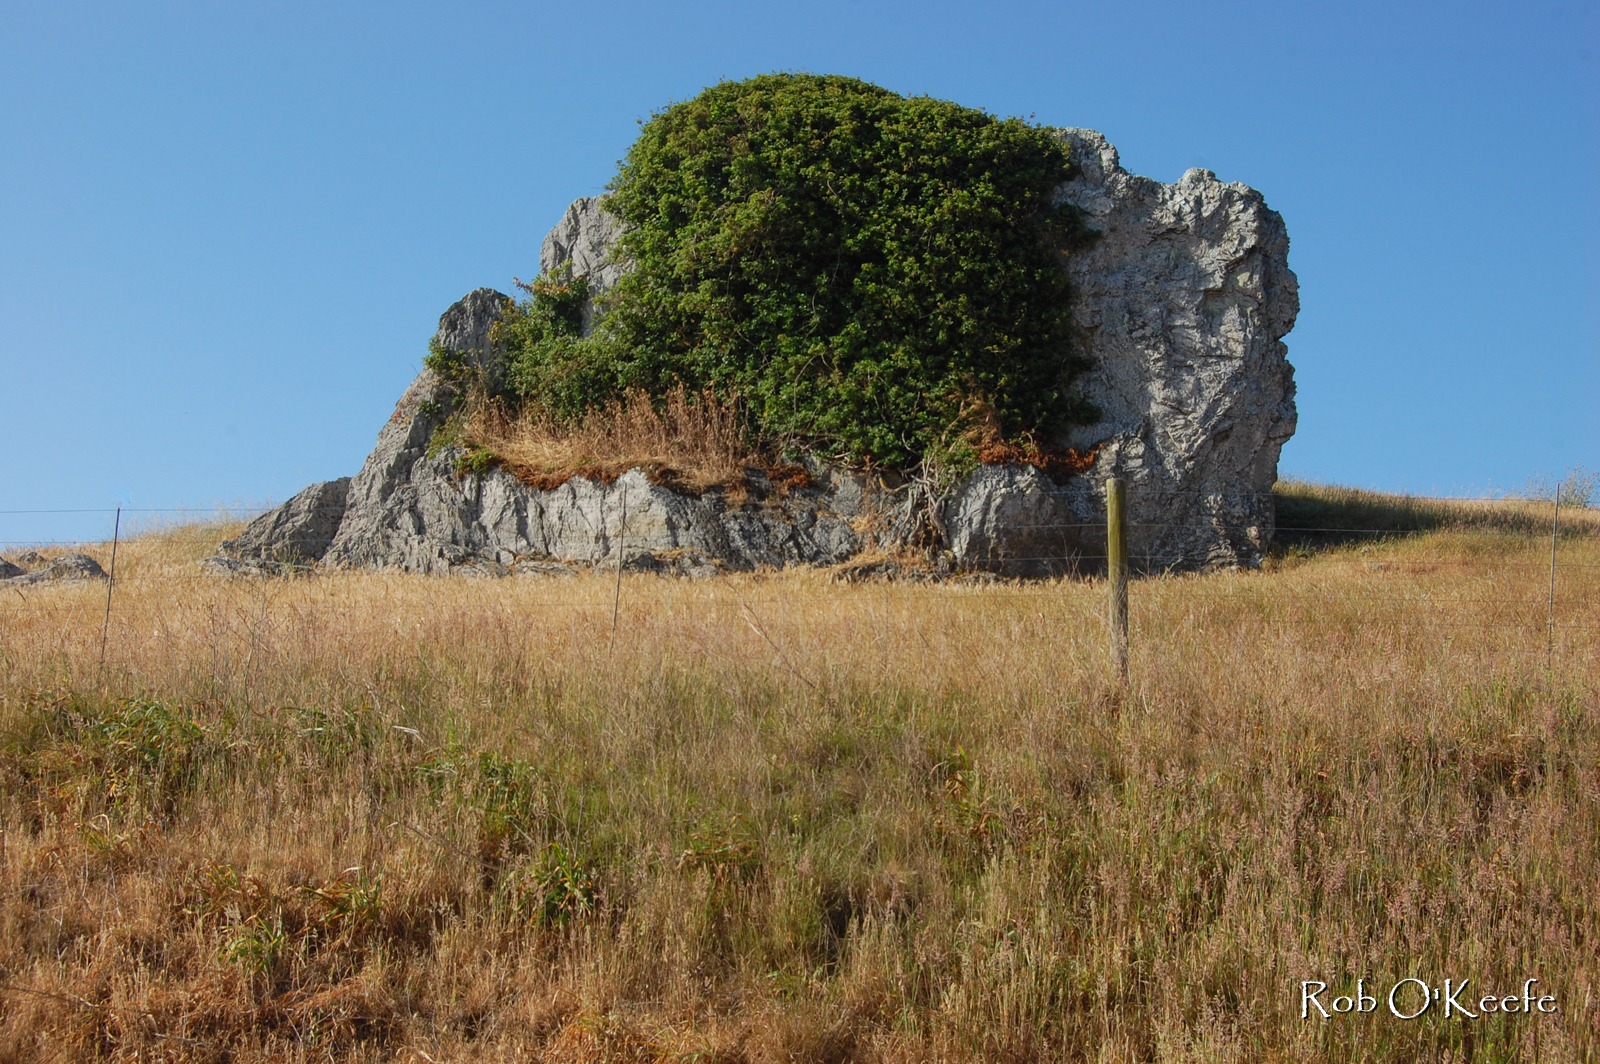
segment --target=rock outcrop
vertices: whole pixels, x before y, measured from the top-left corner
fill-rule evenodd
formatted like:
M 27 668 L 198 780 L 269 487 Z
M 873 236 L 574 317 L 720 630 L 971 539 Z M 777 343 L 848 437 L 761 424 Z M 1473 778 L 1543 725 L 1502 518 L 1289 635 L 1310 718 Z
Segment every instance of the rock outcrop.
M 1067 261 L 1075 293 L 1074 316 L 1096 364 L 1080 385 L 1103 412 L 1099 423 L 1078 429 L 1063 443 L 1099 447 L 1090 483 L 1115 474 L 1127 479 L 1130 551 L 1152 567 L 1253 566 L 1273 534 L 1272 492 L 1280 449 L 1296 427 L 1293 374 L 1282 339 L 1292 329 L 1299 309 L 1297 280 L 1287 264 L 1288 236 L 1281 216 L 1267 207 L 1261 194 L 1242 184 L 1220 182 L 1209 170 L 1191 169 L 1172 185 L 1129 174 L 1119 166 L 1117 151 L 1096 131 L 1062 130 L 1077 168 L 1076 178 L 1058 190 L 1059 199 L 1083 208 L 1089 225 L 1103 234 L 1093 248 Z M 1088 519 L 1103 516 L 1103 504 L 1073 510 Z
M 597 300 L 629 271 L 630 263 L 613 254 L 624 231 L 619 221 L 602 208 L 599 197 L 582 197 L 570 205 L 560 222 L 548 233 L 542 244 L 540 258 L 541 272 L 546 274 L 569 266 L 574 276 L 585 278 L 588 284 L 588 296 L 584 305 L 582 330 L 587 335 L 595 320 Z
M 68 552 L 51 559 L 40 568 L 24 572 L 17 566 L 8 564 L 8 568 L 16 572 L 0 582 L 7 585 L 27 585 L 63 581 L 73 581 L 93 579 L 107 579 L 107 574 L 97 561 L 88 555 L 78 552 Z
M 281 506 L 251 523 L 241 535 L 220 545 L 221 552 L 229 557 L 248 562 L 269 561 L 292 564 L 319 560 L 326 554 L 339 530 L 345 516 L 351 478 L 345 477 L 306 488 Z
M 397 568 L 426 573 L 558 572 L 571 566 L 614 566 L 705 575 L 722 569 L 830 563 L 847 558 L 861 547 L 850 521 L 863 513 L 865 479 L 846 472 L 822 472 L 810 488 L 780 488 L 753 470 L 748 497 L 735 501 L 722 494 L 684 495 L 652 482 L 641 470 L 630 471 L 608 484 L 576 477 L 549 491 L 535 490 L 499 468 L 480 475 L 458 476 L 460 452 L 448 446 L 430 455 L 430 442 L 461 399 L 453 388 L 425 369 L 405 392 L 357 476 L 311 486 L 221 545 L 223 559 L 209 566 L 218 573 L 287 572 L 284 567 L 315 561 L 327 566 Z M 498 372 L 488 335 L 508 302 L 504 294 L 481 288 L 450 308 L 441 319 L 437 343 L 469 354 L 487 374 Z
M 1097 455 L 1092 470 L 1059 483 L 1029 465 L 983 466 L 942 498 L 927 500 L 857 472 L 812 466 L 813 485 L 780 488 L 752 469 L 746 496 L 681 494 L 632 469 L 609 484 L 575 477 L 551 491 L 532 488 L 502 469 L 458 477 L 459 453 L 447 446 L 430 455 L 430 443 L 460 398 L 426 369 L 405 392 L 358 475 L 310 487 L 223 545 L 222 572 L 269 565 L 396 567 L 423 573 L 559 573 L 594 564 L 702 575 L 724 569 L 842 562 L 868 547 L 891 545 L 925 513 L 946 567 L 1027 576 L 1104 568 L 1104 478 L 1117 474 L 1128 481 L 1131 550 L 1142 569 L 1256 565 L 1273 532 L 1271 492 L 1280 448 L 1295 429 L 1294 384 L 1283 341 L 1299 305 L 1283 221 L 1254 190 L 1194 169 L 1170 186 L 1122 171 L 1115 150 L 1098 132 L 1061 130 L 1077 166 L 1057 198 L 1080 207 L 1101 237 L 1093 247 L 1066 260 L 1075 295 L 1075 318 L 1094 363 L 1080 385 L 1104 416 L 1057 442 Z M 541 270 L 566 268 L 589 281 L 588 327 L 628 265 L 615 256 L 621 226 L 594 197 L 577 200 L 542 244 Z M 435 340 L 464 353 L 491 384 L 503 373 L 490 333 L 509 301 L 500 292 L 478 288 L 444 313 Z

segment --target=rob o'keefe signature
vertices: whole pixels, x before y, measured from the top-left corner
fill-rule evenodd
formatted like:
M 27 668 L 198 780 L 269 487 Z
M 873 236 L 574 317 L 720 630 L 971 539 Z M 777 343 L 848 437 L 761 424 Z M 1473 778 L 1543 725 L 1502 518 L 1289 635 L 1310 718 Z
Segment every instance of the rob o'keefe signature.
M 1557 997 L 1535 990 L 1538 978 L 1527 978 L 1519 994 L 1482 993 L 1474 995 L 1467 992 L 1472 980 L 1446 978 L 1441 985 L 1434 986 L 1419 978 L 1408 977 L 1386 987 L 1377 986 L 1370 993 L 1365 980 L 1356 980 L 1351 994 L 1331 995 L 1327 983 L 1314 980 L 1299 983 L 1300 1017 L 1305 1020 L 1317 1016 L 1326 1021 L 1343 1014 L 1376 1012 L 1381 1004 L 1399 1020 L 1414 1020 L 1436 1009 L 1444 1018 L 1471 1019 L 1498 1013 L 1526 1015 L 1559 1012 Z

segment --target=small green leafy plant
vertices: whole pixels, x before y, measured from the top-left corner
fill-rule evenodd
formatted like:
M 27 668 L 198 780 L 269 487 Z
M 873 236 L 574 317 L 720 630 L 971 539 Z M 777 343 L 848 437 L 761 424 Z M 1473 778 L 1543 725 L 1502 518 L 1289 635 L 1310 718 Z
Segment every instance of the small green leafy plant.
M 25 718 L 25 726 L 0 738 L 0 762 L 13 766 L 20 775 L 21 790 L 31 795 L 37 810 L 92 826 L 93 819 L 109 814 L 131 821 L 171 815 L 193 790 L 201 774 L 207 748 L 205 731 L 189 715 L 156 700 L 124 699 L 107 708 L 72 698 L 44 705 Z M 116 838 L 108 820 L 97 832 L 107 840 Z
M 542 927 L 558 927 L 584 917 L 595 908 L 596 890 L 589 871 L 576 855 L 558 843 L 551 842 L 537 858 L 508 877 L 506 889 L 515 912 Z

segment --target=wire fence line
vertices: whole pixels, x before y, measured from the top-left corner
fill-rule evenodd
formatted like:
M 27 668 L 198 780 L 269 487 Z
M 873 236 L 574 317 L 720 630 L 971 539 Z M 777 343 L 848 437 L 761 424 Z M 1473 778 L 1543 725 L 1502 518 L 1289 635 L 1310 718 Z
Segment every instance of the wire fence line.
M 1350 597 L 1331 598 L 1293 593 L 1283 597 L 1207 594 L 1181 596 L 1184 601 L 1199 600 L 1246 603 L 1264 607 L 1308 602 L 1370 607 L 1422 616 L 1417 607 L 1431 608 L 1436 615 L 1446 608 L 1475 608 L 1484 604 L 1484 600 L 1453 602 L 1417 600 L 1379 600 Z M 601 599 L 558 599 L 540 598 L 501 603 L 483 603 L 472 606 L 450 605 L 439 613 L 495 613 L 532 606 L 553 609 L 611 608 L 613 597 L 608 595 Z M 354 614 L 382 607 L 429 606 L 425 599 L 410 603 L 385 602 L 361 604 L 317 603 L 264 603 L 252 599 L 249 607 L 287 614 L 316 612 Z M 0 603 L 0 614 L 102 615 L 105 606 L 87 601 L 76 604 L 44 603 Z M 201 612 L 231 606 L 245 600 L 235 599 L 210 603 L 115 603 L 109 613 L 120 616 L 153 612 Z M 900 587 L 895 592 L 902 599 L 914 598 L 959 601 L 944 588 Z M 787 606 L 796 604 L 795 596 L 753 597 L 746 595 L 741 600 L 751 605 Z M 1545 610 L 1547 602 L 1525 600 L 1488 603 L 1512 610 Z M 716 607 L 737 608 L 740 599 L 716 598 L 690 604 L 710 609 Z M 1594 607 L 1595 600 L 1556 600 L 1558 610 Z M 986 602 L 1006 599 L 1016 601 L 1025 597 L 987 590 L 981 596 Z M 1146 600 L 1167 606 L 1171 600 L 1153 595 Z M 1035 600 L 1052 603 L 1060 601 L 1059 595 Z M 1492 626 L 1499 621 L 1467 622 Z M 674 610 L 684 605 L 673 603 Z
M 1454 526 L 1443 523 L 1414 528 L 1379 527 L 1371 528 L 1343 525 L 1307 526 L 1272 523 L 1275 532 L 1358 534 L 1397 536 L 1413 535 L 1419 532 L 1436 532 L 1454 534 L 1501 535 L 1544 535 L 1540 530 L 1490 527 Z M 1130 523 L 1129 527 L 1165 529 L 1189 529 L 1211 531 L 1231 527 L 1222 521 L 1178 522 L 1141 521 Z M 1036 530 L 1103 530 L 1105 521 L 1086 521 L 1030 523 L 1024 527 Z M 113 515 L 119 511 L 114 510 L 24 510 L 0 511 L 0 516 L 90 513 Z M 1580 537 L 1596 535 L 1596 529 L 1569 529 L 1564 534 Z M 123 509 L 122 514 L 160 512 L 201 512 L 197 511 Z M 29 543 L 37 541 L 23 540 L 0 540 L 0 543 Z M 1249 527 L 1231 526 L 1234 532 L 1247 532 Z M 78 543 L 91 542 L 80 538 L 64 542 Z
M 959 583 L 957 578 L 990 575 L 1028 576 L 1033 574 L 1006 573 L 1007 567 L 1030 563 L 1046 563 L 1066 567 L 1057 576 L 1086 575 L 1071 573 L 1071 566 L 1108 561 L 1110 554 L 1083 548 L 1064 539 L 1060 550 L 1042 554 L 1014 554 L 997 548 L 984 552 L 981 560 L 965 564 L 945 576 Z M 1397 530 L 1393 529 L 1278 526 L 1276 533 L 1307 532 L 1384 537 L 1401 540 L 1424 534 L 1467 534 L 1504 539 L 1520 539 L 1543 551 L 1543 541 L 1552 537 L 1550 532 L 1440 529 Z M 1172 551 L 1128 551 L 1122 553 L 1131 562 L 1144 563 L 1138 575 L 1145 579 L 1184 579 L 1205 574 L 1205 559 L 1196 557 L 1172 562 Z M 1378 571 L 1387 571 L 1386 565 L 1420 564 L 1454 569 L 1478 567 L 1493 570 L 1521 567 L 1550 568 L 1549 557 L 1523 559 L 1501 555 L 1488 559 L 1454 559 L 1413 563 L 1404 560 L 1368 562 Z M 1231 532 L 1235 541 L 1251 541 L 1251 529 L 1229 529 L 1215 524 L 1129 522 L 1129 530 L 1176 529 Z M 109 546 L 110 541 L 58 540 L 0 540 L 0 547 L 56 548 Z M 1104 523 L 1007 523 L 1008 532 L 1034 532 L 1104 529 Z M 1600 540 L 1600 525 L 1593 529 L 1574 529 L 1570 526 L 1561 533 L 1568 547 L 1586 540 Z M 1560 569 L 1600 569 L 1600 562 L 1560 561 Z M 594 568 L 596 559 L 549 558 L 581 568 Z M 639 547 L 638 556 L 677 548 Z M 517 556 L 544 560 L 547 556 L 538 552 Z M 610 553 L 597 560 L 609 572 Z M 847 568 L 854 559 L 846 558 L 836 565 Z M 1324 550 L 1349 544 L 1323 544 Z M 472 560 L 461 564 L 470 568 Z
M 1386 502 L 1521 504 L 1520 525 L 1453 525 L 1446 521 L 1414 527 L 1352 527 L 1331 522 L 1275 525 L 1274 534 L 1284 538 L 1319 536 L 1336 540 L 1291 546 L 1350 546 L 1365 540 L 1401 540 L 1428 533 L 1492 538 L 1544 551 L 1543 540 L 1549 537 L 1548 557 L 1472 557 L 1440 561 L 1399 559 L 1367 562 L 1375 580 L 1442 572 L 1441 578 L 1484 580 L 1529 569 L 1550 570 L 1550 592 L 1541 596 L 1427 594 L 1258 584 L 1248 590 L 1190 578 L 1194 573 L 1172 571 L 1169 553 L 1109 550 L 1114 533 L 1146 544 L 1183 531 L 1219 532 L 1236 542 L 1257 542 L 1260 528 L 1231 526 L 1224 521 L 1127 522 L 1117 534 L 1103 521 L 1061 521 L 1008 524 L 1008 530 L 1049 540 L 1059 534 L 1062 550 L 1043 554 L 1009 555 L 994 550 L 988 560 L 1004 567 L 1056 567 L 1055 577 L 1106 574 L 1106 563 L 1127 562 L 1142 571 L 1133 611 L 1136 618 L 1148 607 L 1167 605 L 1172 594 L 1208 603 L 1248 603 L 1261 613 L 1255 620 L 1267 625 L 1328 625 L 1329 615 L 1305 611 L 1336 604 L 1353 610 L 1347 620 L 1362 624 L 1376 617 L 1418 628 L 1479 629 L 1548 633 L 1547 654 L 1553 663 L 1556 634 L 1600 632 L 1600 623 L 1590 623 L 1600 599 L 1557 595 L 1557 572 L 1600 570 L 1600 562 L 1561 561 L 1561 547 L 1600 538 L 1600 525 L 1586 519 L 1559 526 L 1560 501 L 1472 499 L 1412 496 Z M 102 641 L 115 616 L 122 631 L 135 618 L 191 617 L 203 611 L 211 615 L 213 626 L 232 627 L 228 613 L 275 625 L 297 618 L 368 617 L 385 606 L 433 608 L 446 618 L 489 616 L 525 606 L 610 616 L 615 626 L 621 589 L 614 595 L 518 595 L 515 600 L 434 607 L 424 600 L 342 603 L 334 600 L 273 602 L 260 595 L 249 601 L 186 603 L 111 602 L 111 587 L 142 582 L 137 567 L 131 577 L 113 571 L 104 608 L 93 602 L 62 603 L 53 587 L 11 585 L 16 597 L 0 604 L 0 614 L 9 626 L 32 614 L 69 623 L 85 618 L 100 620 Z M 961 601 L 961 591 L 979 591 L 985 601 L 1001 598 L 1059 603 L 1060 585 L 1053 581 L 1018 584 L 981 570 L 957 571 L 927 582 L 899 582 L 897 596 Z M 239 507 L 149 507 L 0 510 L 0 516 L 87 514 L 125 514 L 223 515 L 239 521 L 252 514 Z M 689 606 L 707 612 L 783 609 L 794 604 L 794 595 L 723 597 L 714 591 Z M 0 540 L 0 547 L 84 547 L 82 540 Z M 1549 529 L 1534 528 L 1527 521 L 1529 507 L 1549 516 Z M 1195 493 L 1231 500 L 1263 497 L 1268 493 Z M 1573 506 L 1568 513 L 1592 515 L 1594 511 Z M 1098 554 L 1092 544 L 1097 539 L 1108 551 Z
M 270 604 L 236 602 L 200 605 L 114 606 L 109 615 L 121 624 L 134 618 L 159 620 L 169 615 L 212 615 L 230 612 L 276 618 L 368 618 L 374 614 L 374 606 L 334 606 L 327 604 Z M 1414 609 L 1377 610 L 1388 621 L 1412 621 L 1417 627 L 1433 627 L 1543 631 L 1549 628 L 1559 631 L 1600 631 L 1600 623 L 1548 623 L 1542 618 L 1496 616 L 1488 619 L 1465 620 L 1450 619 L 1441 611 L 1418 611 Z M 107 613 L 90 602 L 79 606 L 0 606 L 0 617 L 48 616 L 65 620 L 99 621 Z M 702 619 L 717 612 L 739 613 L 741 606 L 782 609 L 796 604 L 792 597 L 746 599 L 699 604 L 706 608 L 688 615 Z M 561 610 L 579 614 L 591 612 L 608 624 L 615 601 L 609 596 L 586 601 L 540 601 L 535 604 L 542 610 Z M 485 619 L 507 615 L 508 606 L 453 607 L 436 615 L 456 621 L 474 617 Z M 1325 615 L 1297 616 L 1275 612 L 1259 614 L 1255 619 L 1266 624 L 1327 625 L 1331 619 Z M 1292 600 L 1248 600 L 1259 606 L 1293 604 Z M 1135 598 L 1133 614 L 1162 603 L 1140 602 Z M 411 615 L 392 618 L 396 624 L 415 624 Z M 1372 614 L 1357 614 L 1347 619 L 1358 621 L 1369 619 Z M 1531 610 L 1544 607 L 1543 602 L 1528 605 Z M 686 615 L 682 608 L 675 608 L 674 616 Z M 947 597 L 943 602 L 958 605 Z
M 1545 598 L 1459 598 L 1448 595 L 1367 595 L 1298 588 L 1279 596 L 1271 588 L 1256 594 L 1183 585 L 1164 590 L 1156 581 L 1140 581 L 1141 589 L 1152 598 L 1163 602 L 1170 598 L 1224 600 L 1270 604 L 1291 601 L 1315 601 L 1319 603 L 1366 604 L 1394 608 L 1417 606 L 1501 606 L 1517 608 L 1545 608 L 1550 602 Z M 984 599 L 1026 599 L 1052 603 L 1061 599 L 1060 584 L 1050 583 L 1038 590 L 978 581 L 968 583 L 888 581 L 901 597 L 960 598 L 964 592 L 980 592 Z M 42 587 L 19 588 L 24 605 L 0 600 L 0 611 L 76 611 L 88 608 L 103 610 L 87 600 L 82 603 L 33 602 L 33 597 Z M 533 604 L 563 607 L 583 607 L 593 604 L 589 598 L 554 598 L 535 593 L 525 597 L 476 604 L 471 608 L 494 609 Z M 277 604 L 286 609 L 371 609 L 373 603 L 301 602 Z M 793 593 L 772 597 L 741 594 L 743 602 L 787 604 L 796 600 Z M 1557 608 L 1600 606 L 1600 598 L 1555 598 Z M 207 603 L 162 603 L 160 609 L 206 609 Z M 703 599 L 707 602 L 739 602 L 713 592 Z M 149 607 L 116 602 L 112 612 Z M 118 585 L 139 584 L 138 578 L 119 577 Z M 871 587 L 872 583 L 839 581 L 843 586 Z M 379 604 L 403 605 L 398 600 L 382 599 Z M 448 609 L 468 608 L 452 603 Z M 425 597 L 414 602 L 429 602 Z
M 530 607 L 579 610 L 613 608 L 612 594 L 568 596 L 543 594 L 537 589 L 496 601 L 441 604 L 425 596 L 402 599 L 384 596 L 374 601 L 350 603 L 326 600 L 272 601 L 236 593 L 211 602 L 115 602 L 108 612 L 97 598 L 67 604 L 57 601 L 63 585 L 42 584 L 12 588 L 14 599 L 0 602 L 0 615 L 48 614 L 65 615 L 109 613 L 122 616 L 153 612 L 203 612 L 234 606 L 286 614 L 309 613 L 362 614 L 381 608 L 429 608 L 441 614 L 491 614 Z M 1563 612 L 1600 609 L 1600 597 L 1483 596 L 1479 595 L 1361 593 L 1312 587 L 1281 588 L 1259 583 L 1254 590 L 1208 587 L 1192 580 L 1140 579 L 1141 597 L 1166 606 L 1172 599 L 1243 603 L 1265 608 L 1299 604 L 1338 605 L 1420 616 L 1469 609 L 1482 613 L 1485 608 L 1497 608 L 1511 614 L 1554 607 Z M 1053 580 L 1028 586 L 970 579 L 966 580 L 892 581 L 897 598 L 935 599 L 952 602 L 975 597 L 1054 604 L 1061 601 L 1061 585 Z M 690 603 L 674 603 L 674 608 L 736 609 L 741 603 L 764 606 L 791 606 L 798 601 L 792 592 L 780 595 L 726 595 L 711 589 Z M 1495 619 L 1461 622 L 1469 626 L 1493 627 L 1506 622 L 1497 615 Z M 145 581 L 137 576 L 119 576 L 118 587 L 136 587 Z M 839 581 L 844 587 L 871 588 L 872 583 Z M 1599 624 L 1558 624 L 1557 627 L 1600 628 Z M 553 577 L 538 582 L 552 585 L 563 578 Z M 199 577 L 200 582 L 229 579 Z
M 199 513 L 229 515 L 238 515 L 242 518 L 250 516 L 258 516 L 275 508 L 269 506 L 249 507 L 126 507 L 90 508 L 21 509 L 0 510 L 0 516 L 79 514 L 150 513 Z
M 1411 613 L 1404 613 L 1398 619 L 1412 622 L 1419 628 L 1453 628 L 1507 630 L 1519 630 L 1531 632 L 1544 632 L 1551 627 L 1542 621 L 1527 621 L 1520 623 L 1505 620 L 1487 621 L 1455 621 L 1421 617 Z M 575 613 L 594 612 L 602 626 L 608 624 L 613 604 L 611 600 L 586 604 L 565 604 Z M 1328 623 L 1328 618 L 1288 618 L 1274 616 L 1257 618 L 1262 622 L 1270 624 L 1296 623 L 1321 627 Z M 1587 624 L 1557 624 L 1552 627 L 1557 631 L 1588 632 L 1600 631 L 1600 625 Z M 90 608 L 79 611 L 40 610 L 34 613 L 63 613 L 74 612 L 91 621 L 99 621 L 103 615 L 101 611 Z M 755 602 L 750 605 L 761 606 L 783 605 L 778 599 L 765 602 Z M 352 610 L 348 612 L 352 616 L 362 617 L 370 615 L 371 610 Z M 278 618 L 295 612 L 289 610 L 267 611 Z M 111 616 L 119 619 L 129 615 L 114 609 Z M 1140 614 L 1137 604 L 1133 609 L 1136 617 Z M 261 612 L 251 606 L 251 613 Z M 14 611 L 0 610 L 3 613 Z

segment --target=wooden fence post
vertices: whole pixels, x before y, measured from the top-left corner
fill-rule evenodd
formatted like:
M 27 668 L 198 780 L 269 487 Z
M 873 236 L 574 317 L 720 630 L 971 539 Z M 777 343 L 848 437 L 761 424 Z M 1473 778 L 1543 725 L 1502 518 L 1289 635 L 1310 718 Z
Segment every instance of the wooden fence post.
M 1126 687 L 1129 675 L 1128 650 L 1128 571 L 1126 541 L 1125 485 L 1120 478 L 1112 477 L 1106 481 L 1107 529 L 1107 549 L 1111 647 L 1113 666 L 1119 684 Z

